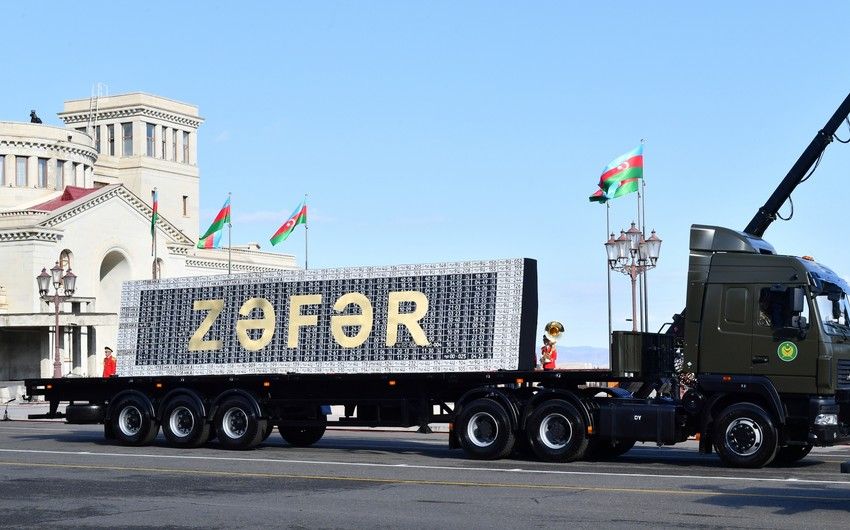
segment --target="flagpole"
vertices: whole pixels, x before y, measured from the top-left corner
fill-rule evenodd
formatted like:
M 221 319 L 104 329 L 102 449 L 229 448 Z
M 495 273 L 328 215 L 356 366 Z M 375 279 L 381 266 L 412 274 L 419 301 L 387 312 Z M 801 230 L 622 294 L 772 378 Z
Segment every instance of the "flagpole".
M 642 299 L 643 303 L 642 308 L 643 315 L 642 320 L 644 324 L 644 331 L 648 332 L 649 321 L 648 320 L 648 270 L 645 270 L 642 276 L 643 277 L 642 286 Z M 642 216 L 641 223 L 641 232 L 646 235 L 645 217 L 646 217 L 645 194 L 645 179 L 641 177 L 640 186 L 640 196 Z M 641 139 L 641 145 L 645 145 L 645 139 Z
M 308 236 L 309 218 L 309 214 L 305 220 L 305 270 L 308 270 Z M 304 200 L 304 207 L 307 208 L 307 200 L 308 194 L 305 193 Z
M 608 323 L 608 338 L 609 362 L 610 362 L 612 350 L 612 319 L 611 286 L 611 268 L 607 260 L 607 252 L 606 254 L 607 284 Z M 609 241 L 610 227 L 610 205 L 609 201 L 605 201 L 606 209 L 606 226 L 605 241 Z
M 228 215 L 228 275 L 231 275 L 232 255 L 232 241 L 231 237 L 232 233 L 232 226 L 231 217 L 232 216 Z M 231 205 L 231 192 L 228 192 L 228 205 Z M 232 205 L 230 210 L 232 212 Z
M 157 197 L 156 199 L 157 188 L 155 187 L 151 190 L 152 197 L 152 201 L 151 205 L 152 209 L 152 253 L 153 257 L 152 270 L 152 279 L 157 280 L 157 259 L 156 236 L 156 207 Z

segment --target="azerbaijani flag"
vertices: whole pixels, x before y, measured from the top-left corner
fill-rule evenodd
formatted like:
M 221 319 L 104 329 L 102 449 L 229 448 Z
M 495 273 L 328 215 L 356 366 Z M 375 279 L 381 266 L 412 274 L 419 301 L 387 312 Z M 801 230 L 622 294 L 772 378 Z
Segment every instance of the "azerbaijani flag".
M 599 188 L 588 198 L 592 202 L 604 203 L 611 199 L 620 197 L 639 190 L 639 180 L 643 178 L 643 144 L 636 148 L 612 160 L 605 168 L 599 180 Z
M 275 245 L 285 240 L 294 230 L 297 225 L 307 223 L 307 211 L 306 198 L 302 202 L 293 212 L 289 218 L 275 233 L 271 238 L 270 242 Z
M 157 221 L 159 216 L 158 211 L 158 192 L 155 187 L 152 191 L 152 204 L 151 227 L 152 247 L 151 251 L 151 255 L 155 255 L 155 246 L 156 242 L 155 231 Z
M 231 222 L 230 216 L 231 212 L 230 199 L 230 194 L 211 225 L 205 233 L 199 237 L 197 248 L 218 248 L 220 241 L 223 228 Z
M 616 158 L 607 165 L 599 179 L 599 188 L 603 190 L 608 190 L 615 184 L 627 179 L 640 179 L 643 175 L 643 146 L 642 144 L 631 151 Z

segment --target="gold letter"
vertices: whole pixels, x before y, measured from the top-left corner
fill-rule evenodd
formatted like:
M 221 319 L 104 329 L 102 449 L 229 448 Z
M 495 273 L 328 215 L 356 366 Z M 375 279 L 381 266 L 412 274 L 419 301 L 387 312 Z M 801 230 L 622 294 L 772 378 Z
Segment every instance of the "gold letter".
M 307 305 L 322 304 L 322 297 L 319 293 L 315 295 L 294 295 L 290 297 L 290 307 L 287 346 L 291 348 L 298 347 L 298 333 L 300 327 L 310 325 L 316 326 L 318 322 L 318 315 L 302 315 L 300 309 L 302 306 Z
M 260 309 L 264 316 L 260 319 L 238 319 L 236 326 L 236 334 L 241 345 L 248 351 L 257 351 L 269 344 L 274 336 L 275 314 L 272 304 L 267 300 L 263 298 L 251 298 L 242 305 L 239 311 L 240 316 L 248 316 L 253 309 Z M 248 331 L 254 329 L 261 329 L 262 331 L 260 338 L 255 340 L 250 337 Z
M 415 343 L 420 346 L 426 346 L 430 344 L 418 321 L 422 319 L 428 311 L 429 303 L 425 294 L 418 291 L 402 291 L 398 292 L 390 292 L 388 299 L 388 319 L 386 337 L 386 346 L 393 346 L 397 343 L 398 335 L 398 326 L 403 325 L 407 328 Z M 415 306 L 414 311 L 407 313 L 399 313 L 400 302 L 413 302 Z
M 193 302 L 193 311 L 199 311 L 204 310 L 209 311 L 204 319 L 189 341 L 188 348 L 189 352 L 196 351 L 219 350 L 222 346 L 222 341 L 218 340 L 204 340 L 203 337 L 210 329 L 224 307 L 224 300 L 199 300 Z
M 343 311 L 349 304 L 354 304 L 360 307 L 361 314 L 341 315 L 335 315 L 331 317 L 331 326 L 332 334 L 337 343 L 344 348 L 354 348 L 363 344 L 367 339 L 372 329 L 373 323 L 373 309 L 371 304 L 367 297 L 360 293 L 347 293 L 339 298 L 334 305 L 333 309 L 338 312 Z M 359 331 L 354 336 L 350 337 L 345 334 L 343 330 L 343 326 L 360 326 Z

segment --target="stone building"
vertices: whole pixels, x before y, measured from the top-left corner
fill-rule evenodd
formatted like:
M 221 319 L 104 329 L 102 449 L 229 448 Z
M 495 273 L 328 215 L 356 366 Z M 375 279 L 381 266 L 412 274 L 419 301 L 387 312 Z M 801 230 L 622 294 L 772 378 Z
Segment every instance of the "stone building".
M 192 276 L 227 273 L 228 249 L 198 249 L 200 180 L 197 159 L 197 131 L 203 120 L 194 106 L 147 94 L 135 93 L 66 102 L 60 116 L 66 128 L 34 123 L 0 122 L 0 333 L 0 381 L 52 376 L 57 339 L 63 375 L 100 375 L 103 346 L 115 346 L 122 283 L 127 280 L 150 279 L 155 269 L 159 277 Z M 256 244 L 232 248 L 232 271 L 245 272 L 297 268 L 293 256 L 260 251 Z M 77 275 L 74 295 L 60 303 L 59 326 L 56 330 L 52 285 L 47 298 L 40 297 L 35 278 L 45 268 L 49 270 L 56 263 Z M 157 188 L 159 218 L 155 226 L 156 262 L 152 256 L 151 217 L 151 191 Z

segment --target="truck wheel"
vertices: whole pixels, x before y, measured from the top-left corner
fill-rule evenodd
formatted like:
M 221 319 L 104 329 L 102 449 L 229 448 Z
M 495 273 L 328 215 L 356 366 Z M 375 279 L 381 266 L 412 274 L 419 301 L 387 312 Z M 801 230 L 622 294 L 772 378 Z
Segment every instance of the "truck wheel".
M 261 442 L 265 442 L 273 432 L 275 426 L 272 422 L 267 422 L 267 424 L 265 430 L 264 430 Z
M 541 460 L 557 462 L 567 462 L 579 459 L 584 455 L 588 444 L 585 422 L 574 406 L 564 400 L 549 400 L 538 406 L 531 414 L 528 419 L 526 430 L 533 451 Z
M 462 448 L 471 458 L 490 460 L 503 458 L 509 455 L 515 446 L 515 437 L 507 411 L 497 402 L 488 398 L 481 398 L 471 402 L 463 408 L 456 422 L 456 432 Z
M 226 399 L 219 405 L 214 421 L 217 437 L 223 448 L 230 449 L 247 449 L 258 445 L 261 441 L 267 426 L 267 420 L 261 419 L 257 416 L 251 403 L 245 397 L 237 396 Z
M 123 445 L 138 446 L 149 445 L 156 437 L 159 427 L 155 419 L 150 413 L 150 405 L 147 400 L 135 395 L 131 395 L 121 399 L 113 409 L 109 421 L 110 431 L 117 442 Z
M 810 443 L 806 445 L 799 446 L 786 446 L 779 449 L 775 458 L 772 463 L 780 466 L 793 464 L 803 459 L 809 454 L 813 447 Z
M 777 431 L 770 416 L 763 408 L 751 403 L 738 403 L 730 406 L 723 410 L 714 426 L 713 442 L 723 462 L 730 466 L 746 468 L 760 468 L 771 462 L 777 454 L 778 448 L 778 440 Z
M 626 453 L 632 449 L 637 441 L 633 440 L 618 440 L 614 441 L 609 439 L 590 438 L 587 449 L 585 453 L 586 458 L 597 460 L 604 460 L 616 458 Z
M 295 447 L 307 447 L 312 445 L 319 441 L 323 436 L 326 430 L 327 417 L 323 414 L 318 414 L 317 420 L 322 424 L 311 426 L 289 426 L 282 424 L 277 425 L 279 432 L 284 441 Z
M 162 419 L 162 431 L 170 446 L 177 447 L 195 448 L 204 444 L 209 440 L 210 427 L 193 400 L 184 396 L 178 396 L 171 400 L 163 410 Z

